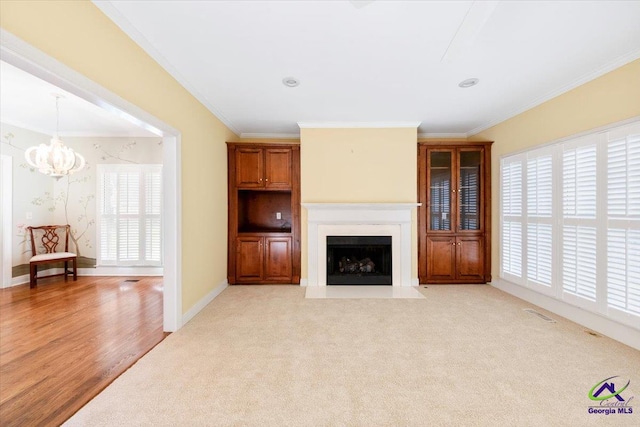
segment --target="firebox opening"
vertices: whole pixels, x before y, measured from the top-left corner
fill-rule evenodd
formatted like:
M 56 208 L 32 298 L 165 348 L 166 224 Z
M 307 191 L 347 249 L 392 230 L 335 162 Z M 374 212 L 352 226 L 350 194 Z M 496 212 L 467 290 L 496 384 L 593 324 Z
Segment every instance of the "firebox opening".
M 392 285 L 392 255 L 391 250 L 392 236 L 327 236 L 327 285 Z

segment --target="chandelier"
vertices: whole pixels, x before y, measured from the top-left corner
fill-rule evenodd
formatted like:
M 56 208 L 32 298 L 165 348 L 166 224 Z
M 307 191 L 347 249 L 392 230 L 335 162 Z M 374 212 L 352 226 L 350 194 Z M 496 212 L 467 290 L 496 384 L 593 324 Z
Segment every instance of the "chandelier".
M 61 96 L 55 94 L 56 100 L 56 131 L 49 145 L 42 144 L 28 148 L 25 153 L 25 158 L 29 165 L 37 169 L 40 173 L 57 178 L 72 174 L 84 168 L 85 164 L 85 160 L 83 156 L 75 152 L 70 148 L 65 146 L 62 140 L 58 138 L 59 122 L 59 108 L 58 104 Z

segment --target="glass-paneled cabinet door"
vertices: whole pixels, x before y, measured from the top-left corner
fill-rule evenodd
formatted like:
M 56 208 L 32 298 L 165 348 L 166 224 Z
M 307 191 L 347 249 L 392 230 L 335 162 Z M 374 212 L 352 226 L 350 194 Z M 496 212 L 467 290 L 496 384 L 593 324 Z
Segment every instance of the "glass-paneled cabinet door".
M 428 158 L 428 193 L 429 216 L 428 223 L 429 231 L 452 231 L 452 202 L 451 198 L 453 189 L 453 150 L 443 151 L 430 150 Z
M 481 230 L 481 224 L 482 176 L 482 150 L 468 150 L 462 149 L 459 153 L 458 204 L 458 231 L 471 230 Z

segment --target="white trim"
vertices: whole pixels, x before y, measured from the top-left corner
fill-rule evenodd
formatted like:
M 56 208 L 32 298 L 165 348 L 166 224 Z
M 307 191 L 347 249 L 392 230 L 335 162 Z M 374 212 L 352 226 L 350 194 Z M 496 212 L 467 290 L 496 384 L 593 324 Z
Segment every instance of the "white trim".
M 19 276 L 11 278 L 11 281 L 9 285 L 4 287 L 11 287 L 20 285 L 31 282 L 30 281 L 29 273 L 25 275 Z M 61 271 L 59 272 L 62 273 L 62 269 L 56 269 Z M 55 274 L 59 274 L 57 273 L 52 273 Z
M 241 133 L 239 138 L 246 139 L 257 138 L 266 139 L 300 139 L 300 133 Z
M 2 208 L 0 212 L 0 229 L 2 237 L 0 244 L 0 261 L 2 264 L 2 274 L 0 278 L 0 288 L 11 286 L 12 268 L 12 209 L 6 209 Z M 12 206 L 12 156 L 1 155 L 1 179 L 2 185 L 0 189 L 0 197 L 3 207 Z
M 102 267 L 98 266 L 94 268 L 78 268 L 78 276 L 111 276 L 115 277 L 124 276 L 139 276 L 160 277 L 164 276 L 163 269 L 162 267 L 120 267 L 104 266 Z
M 163 269 L 159 267 L 98 267 L 94 268 L 78 268 L 77 271 L 78 276 L 87 277 L 164 277 Z M 11 287 L 29 283 L 30 279 L 29 274 L 13 277 L 8 287 Z M 60 274 L 64 272 L 64 268 L 53 268 L 45 270 L 41 270 L 45 275 Z
M 640 330 L 631 327 L 600 315 L 572 305 L 549 296 L 544 295 L 537 292 L 509 282 L 502 279 L 497 279 L 490 283 L 494 287 L 521 299 L 536 305 L 559 315 L 588 328 L 600 333 L 634 348 L 640 351 Z
M 307 278 L 303 278 L 301 279 L 300 280 L 300 286 L 304 287 L 308 286 L 308 280 Z
M 561 87 L 551 91 L 531 102 L 516 108 L 507 113 L 471 130 L 466 133 L 468 137 L 472 136 L 514 117 L 529 110 L 554 98 L 591 81 L 640 58 L 640 49 L 623 55 L 608 63 L 583 75 L 575 80 Z
M 164 236 L 164 245 L 163 330 L 169 332 L 174 332 L 182 326 L 182 296 L 181 253 L 182 249 L 181 218 L 181 137 L 179 131 L 157 118 L 27 43 L 5 30 L 0 28 L 0 59 L 33 75 L 144 128 L 149 131 L 163 136 L 163 181 L 164 189 L 163 219 L 165 219 Z
M 156 49 L 152 43 L 148 41 L 144 35 L 127 19 L 120 12 L 111 2 L 92 0 L 92 3 L 97 7 L 126 34 L 137 44 L 165 70 L 173 77 L 192 95 L 220 120 L 224 124 L 237 135 L 241 134 L 234 125 L 216 108 L 209 101 L 193 84 L 187 79 Z
M 163 251 L 164 293 L 163 304 L 164 322 L 163 326 L 165 331 L 177 331 L 182 325 L 181 321 L 182 311 L 182 195 L 181 168 L 181 134 L 168 135 L 163 138 L 163 209 L 162 213 L 163 221 Z
M 226 279 L 195 304 L 183 315 L 182 320 L 182 325 L 186 324 L 219 295 L 228 287 L 228 283 Z
M 301 129 L 306 128 L 418 128 L 422 122 L 351 122 L 329 121 L 327 122 L 298 122 L 298 125 Z
M 462 138 L 466 139 L 468 136 L 468 134 L 463 132 L 464 133 L 418 133 L 418 138 Z

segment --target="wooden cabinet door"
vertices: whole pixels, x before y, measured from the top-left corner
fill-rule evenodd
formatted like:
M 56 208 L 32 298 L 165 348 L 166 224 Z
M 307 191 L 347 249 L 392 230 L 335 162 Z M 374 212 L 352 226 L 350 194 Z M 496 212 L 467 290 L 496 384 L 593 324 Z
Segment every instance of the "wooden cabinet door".
M 257 236 L 252 236 L 248 237 L 237 237 L 236 260 L 236 282 L 250 282 L 261 281 L 264 275 L 263 242 L 264 238 Z
M 271 281 L 281 281 L 285 283 L 291 282 L 292 272 L 292 264 L 291 237 L 265 237 L 265 245 L 266 249 L 265 256 L 265 272 L 264 279 Z
M 236 148 L 236 186 L 239 188 L 257 188 L 264 187 L 265 183 L 263 179 L 264 171 L 264 167 L 263 150 L 259 148 Z
M 484 255 L 485 251 L 483 238 L 480 236 L 465 236 L 456 238 L 456 251 L 457 279 L 462 281 L 466 280 L 475 282 L 479 280 L 484 281 L 485 277 L 484 264 Z
M 292 156 L 292 151 L 289 149 L 265 149 L 265 187 L 270 188 L 291 189 L 292 185 L 292 176 L 291 172 Z
M 456 279 L 456 238 L 453 236 L 427 236 L 427 255 L 428 259 L 427 268 L 427 280 L 439 281 L 437 280 L 450 281 Z

